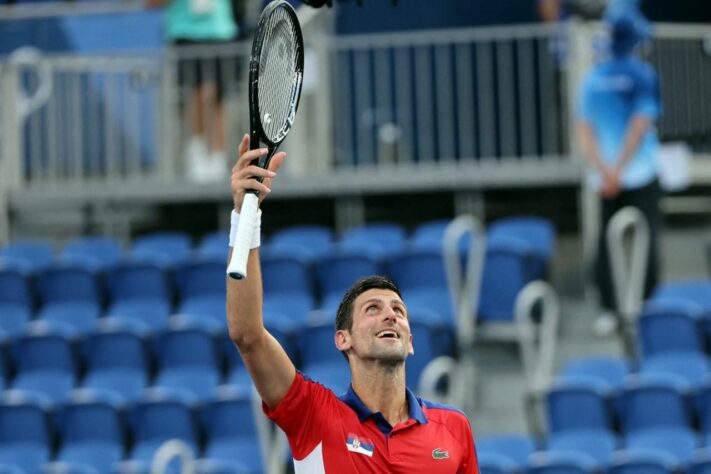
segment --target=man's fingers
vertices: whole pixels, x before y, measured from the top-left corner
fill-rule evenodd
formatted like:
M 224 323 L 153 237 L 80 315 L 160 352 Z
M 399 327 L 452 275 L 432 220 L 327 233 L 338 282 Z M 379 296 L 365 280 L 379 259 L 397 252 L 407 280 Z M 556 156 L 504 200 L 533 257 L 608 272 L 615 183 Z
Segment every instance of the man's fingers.
M 251 165 L 239 170 L 234 172 L 234 175 L 239 179 L 251 178 L 256 177 L 268 178 L 272 178 L 276 175 L 273 171 L 265 169 L 255 165 Z
M 271 159 L 269 164 L 268 169 L 273 172 L 276 172 L 282 164 L 286 156 L 286 153 L 282 151 L 275 154 Z
M 250 140 L 250 136 L 249 134 L 245 134 L 242 138 L 238 148 L 238 158 L 248 151 L 249 150 Z
M 244 179 L 239 181 L 238 182 L 238 186 L 244 189 L 249 189 L 258 191 L 261 193 L 267 194 L 271 192 L 271 189 L 265 184 L 256 180 L 252 179 Z

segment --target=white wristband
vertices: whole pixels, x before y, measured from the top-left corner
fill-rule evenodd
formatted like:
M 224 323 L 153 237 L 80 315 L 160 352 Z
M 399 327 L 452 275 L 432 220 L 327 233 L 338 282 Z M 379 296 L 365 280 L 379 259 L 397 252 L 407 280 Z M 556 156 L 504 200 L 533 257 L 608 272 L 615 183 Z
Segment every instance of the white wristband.
M 252 238 L 250 249 L 254 249 L 260 247 L 261 241 L 261 218 L 262 212 L 259 208 L 256 215 L 256 221 Z M 234 209 L 231 213 L 231 223 L 229 239 L 229 246 L 234 248 L 234 242 L 236 239 L 236 237 L 240 215 Z

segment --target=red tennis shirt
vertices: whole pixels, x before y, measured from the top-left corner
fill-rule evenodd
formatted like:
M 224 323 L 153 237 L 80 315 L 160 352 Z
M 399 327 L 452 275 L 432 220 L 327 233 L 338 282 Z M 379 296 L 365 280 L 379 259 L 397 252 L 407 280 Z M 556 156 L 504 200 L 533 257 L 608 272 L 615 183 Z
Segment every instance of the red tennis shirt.
M 338 397 L 330 390 L 297 372 L 291 387 L 279 405 L 273 411 L 263 403 L 264 413 L 286 433 L 293 455 L 296 474 L 402 473 L 452 474 L 456 473 L 477 474 L 478 469 L 472 432 L 467 416 L 455 408 L 430 402 L 416 397 L 408 388 L 409 420 L 391 427 L 380 412 L 372 413 L 362 402 L 352 388 L 343 397 Z

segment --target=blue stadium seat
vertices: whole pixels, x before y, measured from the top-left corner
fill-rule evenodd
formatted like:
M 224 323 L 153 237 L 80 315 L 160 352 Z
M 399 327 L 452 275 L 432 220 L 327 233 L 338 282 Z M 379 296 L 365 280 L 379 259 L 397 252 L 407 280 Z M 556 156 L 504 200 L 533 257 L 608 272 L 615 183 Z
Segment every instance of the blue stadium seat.
M 381 267 L 377 259 L 370 254 L 359 250 L 336 250 L 321 258 L 316 265 L 316 274 L 321 296 L 321 308 L 328 313 L 334 315 L 345 291 L 357 280 L 366 276 L 381 274 Z
M 515 318 L 514 309 L 516 299 L 519 293 L 531 280 L 530 260 L 531 256 L 531 247 L 526 241 L 513 237 L 500 237 L 495 241 L 488 241 L 485 256 L 482 278 L 477 319 L 477 324 L 498 323 L 513 323 Z
M 257 430 L 252 408 L 251 394 L 245 395 L 227 391 L 223 391 L 218 398 L 206 404 L 201 413 L 200 417 L 206 438 L 204 453 L 204 458 L 214 464 L 218 463 L 226 472 L 263 472 L 264 468 L 261 456 Z M 233 471 L 226 471 L 231 466 Z
M 606 355 L 591 355 L 574 359 L 566 363 L 560 371 L 559 378 L 566 380 L 579 380 L 586 381 L 603 386 L 605 390 L 616 391 L 622 388 L 627 377 L 631 372 L 631 368 L 629 362 L 625 359 L 619 357 Z
M 335 346 L 334 338 L 335 330 L 334 321 L 311 324 L 304 329 L 300 335 L 299 344 L 303 374 L 331 389 L 338 395 L 345 393 L 350 383 L 350 373 L 347 361 Z
M 375 222 L 349 229 L 344 232 L 338 244 L 339 249 L 348 249 L 365 251 L 374 255 L 383 256 L 401 251 L 405 245 L 406 233 L 404 228 L 398 224 L 389 222 Z
M 302 259 L 290 254 L 279 251 L 275 251 L 271 248 L 261 253 L 261 258 L 264 292 L 264 312 L 287 315 L 290 322 L 282 329 L 287 332 L 304 324 L 307 320 L 310 311 L 315 308 L 315 301 L 312 276 L 309 265 Z
M 189 257 L 192 250 L 192 242 L 190 236 L 186 233 L 174 231 L 163 231 L 143 235 L 135 238 L 129 250 L 129 255 L 133 259 L 171 266 L 183 262 Z
M 435 346 L 435 340 L 436 334 L 432 334 L 432 328 L 428 324 L 415 320 L 410 320 L 409 324 L 411 333 L 413 337 L 414 355 L 407 357 L 405 366 L 407 386 L 414 391 L 418 390 L 420 378 L 424 369 L 435 357 L 439 355 Z
M 480 474 L 516 474 L 520 473 L 519 466 L 507 457 L 492 453 L 480 452 L 477 455 L 477 460 Z
M 707 340 L 711 340 L 711 281 L 706 279 L 699 279 L 695 280 L 681 280 L 669 282 L 659 286 L 654 291 L 650 299 L 653 303 L 669 301 L 683 301 L 692 302 L 698 305 L 704 313 L 705 319 L 705 331 Z
M 101 312 L 101 294 L 97 275 L 95 271 L 87 266 L 75 263 L 58 263 L 53 264 L 43 271 L 41 277 L 37 278 L 37 287 L 42 306 L 37 316 L 38 320 L 45 321 L 70 337 L 82 336 L 95 328 Z
M 125 438 L 124 427 L 118 410 L 114 405 L 100 399 L 78 397 L 61 408 L 56 417 L 56 429 L 59 434 L 59 445 L 56 460 L 61 462 L 79 466 L 89 466 L 101 473 L 110 473 L 116 463 L 122 459 L 124 452 Z
M 548 266 L 554 254 L 555 248 L 555 231 L 550 220 L 535 216 L 514 216 L 496 220 L 490 223 L 487 228 L 487 241 L 495 241 L 500 237 L 513 237 L 525 240 L 531 247 L 533 260 L 529 277 L 533 279 L 546 279 L 548 272 Z
M 631 376 L 621 395 L 622 409 L 620 413 L 622 431 L 626 448 L 631 449 L 654 449 L 667 452 L 670 456 L 674 456 L 680 462 L 689 462 L 693 457 L 694 451 L 700 443 L 691 426 L 691 411 L 686 397 L 689 387 L 677 378 Z
M 511 433 L 501 433 L 501 434 L 478 436 L 476 440 L 476 447 L 478 456 L 487 456 L 492 455 L 507 459 L 517 467 L 517 469 L 521 469 L 528 464 L 529 457 L 536 451 L 536 445 L 534 441 L 530 436 L 526 435 Z
M 178 297 L 177 313 L 189 317 L 191 322 L 199 325 L 210 331 L 224 331 L 226 327 L 226 286 L 225 269 L 226 261 L 224 256 L 219 258 L 213 257 L 203 257 L 193 258 L 175 268 L 175 275 Z
M 314 261 L 329 253 L 334 242 L 333 231 L 328 227 L 316 225 L 302 225 L 288 228 L 275 232 L 269 239 L 269 247 L 271 251 L 275 251 L 294 254 L 300 256 L 308 261 Z
M 159 330 L 166 327 L 171 309 L 172 296 L 164 268 L 153 263 L 145 262 L 125 261 L 110 268 L 107 274 L 107 284 L 110 303 L 107 312 L 108 316 L 132 325 L 138 330 L 146 331 Z
M 147 473 L 150 461 L 157 450 L 166 440 L 177 439 L 185 443 L 192 449 L 194 453 L 198 453 L 198 428 L 194 415 L 189 406 L 176 399 L 167 398 L 162 394 L 148 392 L 144 398 L 133 406 L 128 413 L 128 421 L 133 442 L 128 454 L 128 463 L 131 467 L 131 471 Z M 174 469 L 174 462 L 169 465 L 170 472 L 178 472 Z
M 21 334 L 25 329 L 32 316 L 33 308 L 33 296 L 29 276 L 26 272 L 18 268 L 13 268 L 10 266 L 0 267 L 0 331 L 10 337 L 15 337 Z
M 226 261 L 229 248 L 229 230 L 218 230 L 207 234 L 202 237 L 199 242 L 196 249 L 197 254 L 203 257 L 216 257 L 221 258 Z M 263 239 L 262 244 L 267 243 Z
M 598 472 L 600 466 L 591 458 L 583 453 L 572 451 L 545 451 L 535 453 L 531 457 L 527 471 L 528 474 L 594 474 Z
M 666 452 L 648 448 L 638 448 L 634 449 L 627 449 L 616 452 L 613 460 L 608 470 L 609 474 L 665 474 L 678 472 L 680 467 L 678 459 Z
M 400 289 L 403 299 L 409 307 L 415 307 L 429 312 L 430 316 L 440 318 L 432 323 L 442 325 L 453 329 L 455 325 L 455 317 L 449 292 L 447 279 L 441 250 L 429 249 L 417 249 L 409 247 L 401 253 L 391 256 L 387 262 L 387 272 L 397 284 Z
M 21 469 L 25 473 L 38 473 L 43 463 L 49 461 L 51 452 L 51 434 L 48 416 L 43 407 L 17 392 L 11 393 L 5 392 L 0 400 L 0 463 L 9 466 L 15 466 Z
M 129 329 L 108 327 L 99 329 L 87 337 L 82 346 L 82 354 L 86 371 L 80 386 L 106 395 L 122 405 L 136 401 L 142 394 L 148 383 L 149 363 L 148 355 L 141 336 Z
M 47 404 L 56 404 L 65 402 L 70 391 L 75 387 L 77 370 L 73 350 L 70 342 L 65 336 L 42 327 L 31 328 L 27 334 L 13 341 L 12 354 L 13 363 L 17 371 L 10 388 L 34 393 L 45 399 Z
M 413 230 L 412 234 L 408 240 L 408 246 L 420 249 L 425 249 L 442 251 L 443 241 L 447 226 L 450 224 L 451 220 L 447 219 L 439 219 L 421 223 Z
M 109 237 L 93 236 L 75 238 L 69 241 L 59 255 L 60 260 L 81 263 L 100 270 L 115 264 L 120 260 L 122 252 L 121 244 L 117 239 Z
M 668 301 L 649 305 L 640 314 L 638 322 L 638 330 L 641 349 L 641 371 L 646 374 L 655 373 L 667 374 L 681 377 L 693 386 L 698 386 L 703 383 L 709 371 L 709 364 L 704 350 L 703 331 L 702 323 L 703 315 L 695 305 Z
M 37 272 L 42 270 L 50 264 L 54 256 L 54 249 L 49 241 L 37 239 L 26 239 L 12 242 L 0 250 L 0 261 L 5 263 L 19 266 L 25 270 L 31 272 Z
M 706 384 L 699 388 L 695 404 L 696 410 L 698 415 L 698 419 L 704 446 L 710 450 L 709 455 L 711 459 L 711 381 L 707 381 Z
M 580 381 L 567 381 L 563 379 L 555 383 L 546 394 L 545 402 L 548 430 L 547 449 L 551 451 L 572 451 L 582 453 L 589 456 L 601 465 L 606 465 L 610 460 L 613 452 L 617 447 L 618 443 L 613 432 L 613 416 L 607 400 L 609 393 L 603 391 L 596 385 Z
M 214 396 L 216 388 L 220 380 L 220 373 L 217 355 L 217 350 L 212 334 L 198 327 L 187 326 L 163 331 L 156 336 L 155 347 L 157 366 L 157 372 L 153 383 L 154 387 L 169 391 L 171 395 L 181 398 L 185 403 L 192 404 L 200 403 Z

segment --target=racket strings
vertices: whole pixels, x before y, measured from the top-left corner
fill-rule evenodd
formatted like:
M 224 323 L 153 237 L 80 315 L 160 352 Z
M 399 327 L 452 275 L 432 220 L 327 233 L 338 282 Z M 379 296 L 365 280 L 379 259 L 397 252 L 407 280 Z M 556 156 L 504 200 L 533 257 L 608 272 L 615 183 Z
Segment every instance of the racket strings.
M 258 87 L 260 120 L 266 136 L 273 142 L 278 142 L 282 140 L 291 125 L 295 113 L 296 99 L 300 85 L 300 74 L 297 69 L 298 49 L 296 27 L 291 17 L 284 9 L 279 8 L 269 17 L 265 30 L 265 36 L 260 57 Z

